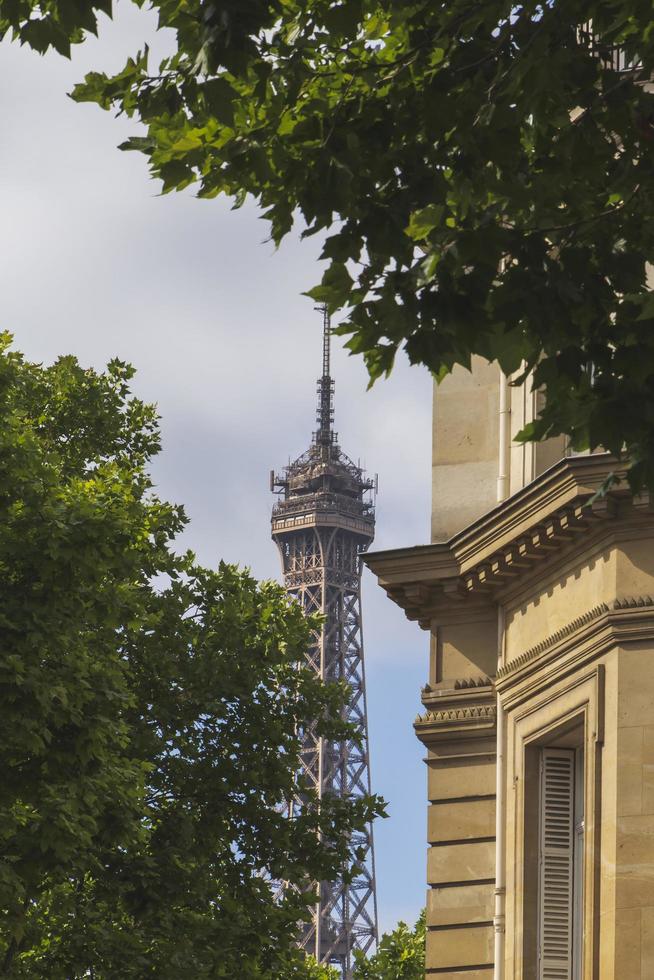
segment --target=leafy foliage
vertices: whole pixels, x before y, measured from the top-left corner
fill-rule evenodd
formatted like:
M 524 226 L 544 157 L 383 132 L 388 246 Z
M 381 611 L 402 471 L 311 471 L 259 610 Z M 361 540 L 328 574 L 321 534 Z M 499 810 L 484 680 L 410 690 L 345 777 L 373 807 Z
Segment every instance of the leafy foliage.
M 42 54 L 51 48 L 69 58 L 72 45 L 82 42 L 88 33 L 96 35 L 98 14 L 103 13 L 111 17 L 113 0 L 48 0 L 3 0 L 0 4 L 0 40 L 7 35 Z
M 507 374 L 532 370 L 548 398 L 541 418 L 522 435 L 531 440 L 566 432 L 575 449 L 601 446 L 631 455 L 631 484 L 654 486 L 654 304 L 645 269 L 654 259 L 653 193 L 654 91 L 641 83 L 654 70 L 654 14 L 642 0 L 504 0 L 436 2 L 426 0 L 152 0 L 162 25 L 177 31 L 178 52 L 152 73 L 144 51 L 113 78 L 92 72 L 73 97 L 119 108 L 145 122 L 147 132 L 124 145 L 145 153 L 165 192 L 197 183 L 201 197 L 229 194 L 238 206 L 249 193 L 261 204 L 279 243 L 300 213 L 309 235 L 330 230 L 322 255 L 330 264 L 312 296 L 348 313 L 342 328 L 351 350 L 364 355 L 372 381 L 391 370 L 398 348 L 442 378 L 455 364 L 469 365 L 472 353 L 497 360 Z
M 192 554 L 176 555 L 170 545 L 186 521 L 181 509 L 157 499 L 146 467 L 160 446 L 155 410 L 129 395 L 130 368 L 115 360 L 103 375 L 84 370 L 70 357 L 44 369 L 11 352 L 5 335 L 0 358 L 0 725 L 0 975 L 58 980 L 81 978 L 308 978 L 308 968 L 293 945 L 298 920 L 305 915 L 313 881 L 333 878 L 349 860 L 349 835 L 382 809 L 377 799 L 309 801 L 292 823 L 280 812 L 299 767 L 297 730 L 313 718 L 327 737 L 343 736 L 343 689 L 321 683 L 301 664 L 312 624 L 275 583 L 257 584 L 247 572 L 223 564 L 217 572 L 198 567 Z M 272 879 L 288 881 L 283 902 L 272 901 Z
M 369 960 L 358 953 L 356 960 L 354 980 L 424 980 L 425 970 L 425 912 L 423 911 L 412 930 L 403 922 L 399 922 L 395 930 L 382 936 L 377 950 Z
M 304 964 L 306 972 L 306 980 L 340 980 L 341 975 L 337 969 L 326 965 L 320 964 L 312 957 L 307 957 Z M 303 980 L 305 980 L 304 973 Z

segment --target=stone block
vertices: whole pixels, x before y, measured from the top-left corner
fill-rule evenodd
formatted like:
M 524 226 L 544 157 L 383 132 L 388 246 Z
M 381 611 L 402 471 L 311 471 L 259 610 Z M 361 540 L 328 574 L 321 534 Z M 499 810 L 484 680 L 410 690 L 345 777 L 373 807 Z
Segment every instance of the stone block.
M 432 495 L 439 505 L 432 511 L 431 532 L 433 542 L 444 541 L 477 519 L 496 503 L 497 458 L 491 458 L 487 461 L 483 460 L 457 463 L 439 463 L 432 469 Z
M 650 814 L 654 813 L 654 726 L 647 725 L 642 727 L 643 735 L 642 762 L 642 814 Z
M 628 728 L 620 728 L 618 734 L 618 750 L 621 764 L 626 763 L 640 764 L 642 762 L 644 745 L 644 730 L 643 726 L 635 726 Z
M 495 760 L 493 759 L 474 760 L 457 760 L 451 763 L 430 763 L 428 774 L 428 792 L 430 801 L 435 801 L 474 796 L 489 796 L 495 793 L 496 773 Z
M 654 766 L 654 725 L 642 725 L 643 740 L 642 744 L 643 762 L 646 765 Z
M 646 764 L 642 766 L 642 795 L 641 812 L 644 814 L 654 814 L 654 765 L 648 765 Z
M 495 799 L 473 799 L 460 802 L 431 804 L 428 811 L 428 842 L 433 843 L 444 841 L 457 841 L 493 837 L 495 833 Z
M 618 785 L 617 798 L 618 816 L 641 815 L 643 804 L 643 767 L 634 765 L 622 765 L 618 771 Z
M 457 366 L 434 390 L 433 443 L 433 462 L 435 466 L 478 462 L 482 460 L 494 463 L 497 468 L 497 443 L 499 424 L 499 369 L 496 363 L 488 363 L 475 356 L 470 372 Z M 486 491 L 486 487 L 477 487 L 477 493 Z
M 484 966 L 492 964 L 494 951 L 494 930 L 490 924 L 463 928 L 428 930 L 426 940 L 426 968 L 431 969 L 459 968 L 469 966 Z
M 654 907 L 649 907 L 641 909 L 641 973 L 643 978 L 649 978 L 654 977 Z
M 440 647 L 436 677 L 437 681 L 454 681 L 459 678 L 481 675 L 491 676 L 496 672 L 497 662 L 497 644 L 487 622 L 472 622 L 449 624 L 439 629 Z
M 430 763 L 445 763 L 453 765 L 459 765 L 466 761 L 482 761 L 494 765 L 496 752 L 496 739 L 494 734 L 490 732 L 472 739 L 466 739 L 464 743 L 460 740 L 435 743 L 429 746 L 428 759 Z
M 488 922 L 493 918 L 494 892 L 494 883 L 470 884 L 429 889 L 427 900 L 427 926 L 441 926 L 458 924 Z
M 428 884 L 433 885 L 450 882 L 467 882 L 489 880 L 494 880 L 495 872 L 495 841 L 485 842 L 469 842 L 430 847 L 428 853 Z
M 654 650 L 647 648 L 643 649 L 621 649 L 619 655 L 619 666 L 618 681 L 619 685 L 618 706 L 618 727 L 622 728 L 651 725 L 654 714 Z
M 651 906 L 654 893 L 654 815 L 620 816 L 617 822 L 616 905 L 618 909 L 633 909 Z
M 622 542 L 620 547 L 617 551 L 617 582 L 619 594 L 625 596 L 650 595 L 654 590 L 654 556 L 651 545 L 651 537 L 646 534 L 631 540 Z
M 615 956 L 616 960 L 615 964 L 602 964 L 602 975 L 613 977 L 617 980 L 650 980 L 650 977 L 641 975 L 641 914 L 639 909 L 617 909 L 615 920 L 615 930 L 617 939 Z

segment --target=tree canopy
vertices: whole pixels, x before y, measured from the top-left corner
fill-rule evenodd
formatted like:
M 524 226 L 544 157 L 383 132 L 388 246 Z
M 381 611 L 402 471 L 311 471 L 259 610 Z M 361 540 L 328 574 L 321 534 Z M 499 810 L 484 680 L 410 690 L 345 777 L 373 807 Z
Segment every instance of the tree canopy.
M 537 439 L 565 432 L 574 449 L 605 447 L 618 455 L 628 452 L 632 487 L 654 486 L 654 305 L 646 270 L 654 258 L 653 194 L 654 90 L 644 83 L 654 69 L 654 15 L 646 0 L 451 0 L 151 0 L 161 26 L 176 31 L 177 52 L 158 66 L 149 66 L 147 47 L 136 53 L 114 77 L 92 72 L 73 94 L 140 119 L 146 128 L 123 146 L 144 153 L 166 192 L 196 184 L 201 197 L 228 194 L 238 207 L 250 194 L 263 208 L 277 243 L 301 217 L 305 235 L 327 234 L 323 255 L 329 265 L 313 296 L 344 312 L 342 330 L 352 351 L 364 355 L 372 381 L 390 371 L 398 349 L 442 378 L 457 364 L 468 366 L 473 353 L 494 360 L 516 381 L 530 370 L 547 397 L 541 417 L 523 431 L 523 439 Z M 42 51 L 54 48 L 64 54 L 96 28 L 98 12 L 111 13 L 111 0 L 0 0 L 0 32 Z
M 372 381 L 390 370 L 399 348 L 441 378 L 457 364 L 469 365 L 472 353 L 496 360 L 513 379 L 531 369 L 548 398 L 542 416 L 522 434 L 533 439 L 566 432 L 574 449 L 603 447 L 630 455 L 632 485 L 654 484 L 654 301 L 647 283 L 647 263 L 654 259 L 653 191 L 654 93 L 641 83 L 654 69 L 654 14 L 644 0 L 486 0 L 336 0 L 152 0 L 161 25 L 177 32 L 177 52 L 158 66 L 149 66 L 147 49 L 134 56 L 115 77 L 92 72 L 73 94 L 139 118 L 147 128 L 124 146 L 144 153 L 166 192 L 196 184 L 201 197 L 227 193 L 239 205 L 249 194 L 262 206 L 278 243 L 300 216 L 306 235 L 327 234 L 323 255 L 329 265 L 313 297 L 345 312 L 342 328 L 351 350 L 365 357 Z M 4 21 L 22 40 L 74 10 L 69 3 L 0 0 Z
M 403 922 L 399 922 L 396 928 L 391 932 L 383 935 L 375 952 L 368 960 L 360 954 L 356 955 L 356 962 L 353 980 L 424 980 L 425 972 L 425 912 L 423 911 L 412 930 Z
M 351 864 L 349 837 L 380 809 L 379 800 L 315 799 L 305 787 L 303 812 L 289 822 L 281 806 L 294 791 L 299 762 L 298 729 L 314 720 L 328 738 L 343 736 L 343 688 L 321 683 L 302 663 L 312 623 L 275 583 L 257 584 L 247 572 L 223 564 L 216 572 L 198 566 L 192 554 L 175 554 L 171 543 L 186 521 L 182 510 L 155 496 L 147 464 L 160 447 L 156 412 L 130 394 L 131 369 L 116 360 L 100 375 L 65 357 L 48 368 L 23 361 L 3 336 L 0 357 L 0 723 L 0 976 L 53 980 L 128 978 L 305 978 L 312 976 L 294 944 L 298 920 L 306 915 L 314 880 L 330 880 Z M 274 881 L 287 882 L 282 901 L 273 901 Z

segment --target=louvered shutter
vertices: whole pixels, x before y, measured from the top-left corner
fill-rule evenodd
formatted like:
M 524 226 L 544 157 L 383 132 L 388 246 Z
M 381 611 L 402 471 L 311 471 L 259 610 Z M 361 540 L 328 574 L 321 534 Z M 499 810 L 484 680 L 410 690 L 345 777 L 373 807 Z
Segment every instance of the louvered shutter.
M 573 888 L 574 814 L 575 779 L 575 756 L 573 751 L 562 749 L 544 749 L 541 756 L 539 898 L 539 980 L 572 980 Z

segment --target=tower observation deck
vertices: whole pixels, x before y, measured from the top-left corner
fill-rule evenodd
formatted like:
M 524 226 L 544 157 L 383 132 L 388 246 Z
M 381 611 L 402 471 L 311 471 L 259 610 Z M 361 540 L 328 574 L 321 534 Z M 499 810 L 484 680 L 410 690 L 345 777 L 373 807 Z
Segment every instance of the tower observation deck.
M 373 541 L 375 482 L 365 477 L 364 471 L 341 451 L 333 425 L 333 403 L 334 383 L 330 375 L 330 328 L 327 310 L 323 310 L 323 364 L 318 386 L 317 427 L 308 450 L 286 467 L 281 475 L 271 474 L 271 489 L 280 496 L 272 511 L 272 536 L 280 551 L 285 588 L 302 604 L 307 614 L 322 613 L 326 622 L 307 652 L 308 664 L 323 680 L 345 681 L 351 690 L 345 717 L 357 727 L 361 740 L 332 742 L 319 737 L 312 728 L 304 733 L 301 754 L 302 770 L 321 797 L 326 794 L 360 797 L 370 792 L 370 779 L 361 610 L 361 555 Z M 321 883 L 313 917 L 301 936 L 301 946 L 321 962 L 337 966 L 345 980 L 351 977 L 354 949 L 367 952 L 377 940 L 377 915 L 372 827 L 351 842 L 366 855 L 359 872 L 351 882 Z

